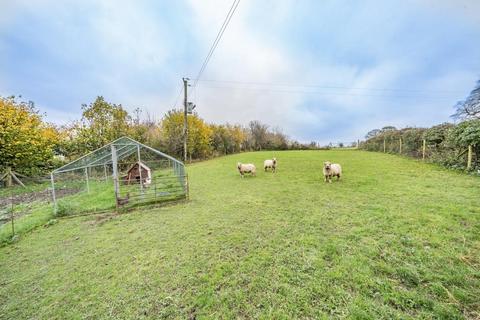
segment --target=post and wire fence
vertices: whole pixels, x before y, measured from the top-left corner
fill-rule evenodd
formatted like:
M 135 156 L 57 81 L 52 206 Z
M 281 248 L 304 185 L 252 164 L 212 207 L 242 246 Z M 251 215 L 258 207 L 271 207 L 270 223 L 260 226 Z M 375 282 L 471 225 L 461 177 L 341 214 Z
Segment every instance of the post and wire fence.
M 359 144 L 359 148 L 365 150 L 406 156 L 418 159 L 427 162 L 439 163 L 448 167 L 459 169 L 465 169 L 470 171 L 475 170 L 480 170 L 480 156 L 478 151 L 473 144 L 463 147 L 453 146 L 435 141 L 430 141 L 417 134 L 410 134 L 407 132 L 400 136 L 397 132 L 392 132 L 367 139 Z

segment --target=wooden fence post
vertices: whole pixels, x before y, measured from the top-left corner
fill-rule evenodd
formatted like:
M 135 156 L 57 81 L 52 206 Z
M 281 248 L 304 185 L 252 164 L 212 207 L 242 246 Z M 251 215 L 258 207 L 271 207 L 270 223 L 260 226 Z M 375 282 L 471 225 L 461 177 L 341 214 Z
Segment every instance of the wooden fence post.
M 52 193 L 53 203 L 54 213 L 56 216 L 57 212 L 57 203 L 55 189 L 55 185 L 53 173 L 50 174 L 51 182 Z
M 473 150 L 472 145 L 469 145 L 468 148 L 467 165 L 467 169 L 471 169 L 472 162 L 472 158 Z
M 399 154 L 403 153 L 402 152 L 402 138 L 400 138 L 399 141 Z
M 137 149 L 138 165 L 139 169 L 140 185 L 140 191 L 143 197 L 144 190 L 143 187 L 143 182 L 142 171 L 141 156 L 140 151 L 140 147 L 141 146 L 137 145 Z
M 13 192 L 11 192 L 11 221 L 12 235 L 12 239 L 15 235 L 14 217 L 14 205 L 13 196 Z
M 383 152 L 386 153 L 386 140 L 384 137 L 383 142 Z
M 13 185 L 12 178 L 12 172 L 11 167 L 7 167 L 6 172 L 7 173 L 6 178 L 6 187 L 11 187 Z
M 423 139 L 422 155 L 422 160 L 425 160 L 426 146 L 426 141 L 427 140 Z

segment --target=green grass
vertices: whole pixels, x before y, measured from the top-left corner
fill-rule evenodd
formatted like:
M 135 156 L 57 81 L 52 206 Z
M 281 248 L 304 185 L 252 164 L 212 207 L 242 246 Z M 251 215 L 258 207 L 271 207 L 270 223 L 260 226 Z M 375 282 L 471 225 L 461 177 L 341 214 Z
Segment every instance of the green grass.
M 4 186 L 0 187 L 0 197 L 3 198 L 7 197 L 7 198 L 13 195 L 20 195 L 26 193 L 36 192 L 45 190 L 45 189 L 50 187 L 51 185 L 50 181 L 46 181 L 39 183 L 31 182 L 29 183 L 25 182 L 25 187 L 19 186 L 21 185 L 14 184 L 14 186 L 8 188 Z M 1 177 L 1 172 L 0 175 Z
M 59 220 L 56 224 L 36 229 L 14 244 L 0 249 L 0 319 L 141 318 L 256 318 L 271 319 L 314 318 L 392 319 L 425 318 L 447 319 L 480 318 L 480 179 L 396 156 L 349 150 L 244 153 L 195 164 L 188 168 L 190 183 L 190 202 L 153 209 L 144 209 L 121 215 L 93 215 Z M 235 169 L 236 161 L 256 163 L 259 168 L 263 160 L 275 155 L 280 163 L 277 174 L 258 172 L 257 177 L 240 178 Z M 327 185 L 322 181 L 321 166 L 324 160 L 342 163 L 345 177 Z
M 89 193 L 83 175 L 77 180 L 73 179 L 61 181 L 57 181 L 56 187 L 57 193 L 57 215 L 54 214 L 53 204 L 49 201 L 37 201 L 27 204 L 16 204 L 13 211 L 17 217 L 15 221 L 15 237 L 12 236 L 12 229 L 10 222 L 0 225 L 0 247 L 16 240 L 21 236 L 37 227 L 41 226 L 58 217 L 111 211 L 116 209 L 113 183 L 110 178 L 106 181 L 90 179 L 89 184 Z M 145 188 L 142 194 L 139 184 L 126 185 L 120 182 L 120 197 L 130 196 L 129 203 L 121 208 L 123 210 L 145 205 L 156 204 L 160 201 L 170 202 L 176 200 L 185 198 L 182 186 L 174 175 L 172 169 L 158 169 L 153 172 L 153 180 L 156 185 L 156 189 L 152 186 Z M 51 185 L 43 186 L 42 190 L 39 185 L 35 184 L 26 188 L 18 187 L 3 190 L 4 194 L 0 193 L 0 196 L 6 196 L 8 191 L 18 195 L 35 191 L 43 191 Z M 75 193 L 61 197 L 58 196 L 62 188 L 77 191 Z M 10 214 L 10 207 L 6 208 L 0 208 L 0 214 Z M 168 194 L 159 195 L 165 191 L 172 191 Z

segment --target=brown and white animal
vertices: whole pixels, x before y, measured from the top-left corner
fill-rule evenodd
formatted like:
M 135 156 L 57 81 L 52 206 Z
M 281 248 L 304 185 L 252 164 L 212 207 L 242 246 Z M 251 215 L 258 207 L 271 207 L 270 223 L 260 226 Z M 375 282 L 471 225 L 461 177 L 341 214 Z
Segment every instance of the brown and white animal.
M 239 162 L 237 163 L 237 167 L 242 178 L 243 178 L 245 173 L 249 173 L 253 176 L 256 176 L 256 168 L 254 164 L 243 164 Z
M 264 163 L 264 169 L 266 173 L 267 169 L 271 169 L 273 173 L 274 172 L 276 171 L 277 162 L 276 158 L 274 158 L 270 160 L 265 160 Z
M 332 181 L 332 177 L 337 177 L 337 180 L 339 180 L 342 174 L 342 169 L 340 165 L 341 164 L 332 164 L 331 162 L 327 161 L 325 163 L 324 161 L 323 173 L 325 182 L 327 182 L 331 183 Z

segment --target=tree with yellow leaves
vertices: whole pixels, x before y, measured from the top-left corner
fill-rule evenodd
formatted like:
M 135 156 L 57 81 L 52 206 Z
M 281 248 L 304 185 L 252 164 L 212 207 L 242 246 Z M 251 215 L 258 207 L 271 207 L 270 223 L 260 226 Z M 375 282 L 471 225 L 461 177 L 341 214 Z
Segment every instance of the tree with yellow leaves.
M 19 101 L 13 97 L 4 98 L 0 96 L 0 171 L 13 170 L 28 175 L 37 174 L 45 170 L 50 168 L 54 155 L 54 149 L 58 141 L 58 134 L 56 129 L 51 125 L 44 122 L 41 115 L 36 110 L 31 102 L 29 103 Z
M 207 158 L 211 153 L 211 144 L 212 130 L 208 124 L 196 114 L 188 115 L 188 129 L 187 152 L 188 158 Z M 182 111 L 178 110 L 170 110 L 165 115 L 161 122 L 162 132 L 164 143 L 169 153 L 181 157 L 183 150 L 183 137 L 184 115 Z

